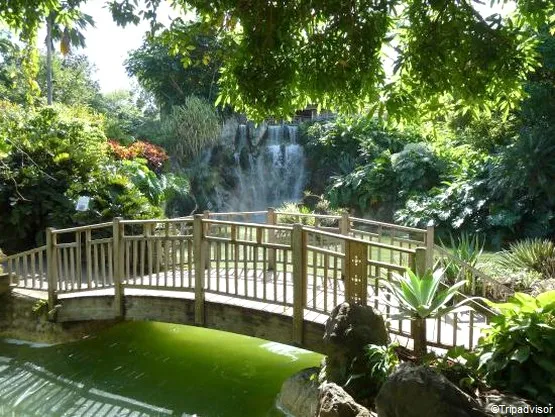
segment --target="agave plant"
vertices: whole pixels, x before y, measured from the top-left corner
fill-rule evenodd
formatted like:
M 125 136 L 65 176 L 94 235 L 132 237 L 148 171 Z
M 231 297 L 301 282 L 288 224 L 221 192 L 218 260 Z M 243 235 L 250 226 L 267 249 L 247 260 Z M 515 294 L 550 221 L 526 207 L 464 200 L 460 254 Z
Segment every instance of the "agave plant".
M 424 275 L 420 276 L 408 268 L 406 275 L 394 274 L 391 281 L 382 280 L 382 284 L 388 289 L 394 300 L 384 300 L 388 305 L 399 310 L 399 313 L 390 317 L 394 319 L 411 319 L 411 329 L 414 340 L 414 350 L 416 355 L 420 357 L 426 353 L 426 319 L 441 317 L 450 313 L 457 313 L 472 310 L 468 303 L 479 297 L 466 298 L 457 303 L 450 303 L 461 287 L 466 284 L 464 280 L 447 287 L 442 282 L 444 269 L 428 270 Z
M 555 243 L 549 240 L 535 239 L 525 239 L 511 244 L 509 250 L 502 252 L 497 262 L 501 266 L 508 269 L 516 270 L 523 269 L 531 271 L 535 271 L 541 274 L 543 279 L 555 277 Z
M 446 252 L 451 252 L 454 257 L 473 267 L 475 267 L 484 249 L 485 243 L 485 239 L 483 239 L 478 235 L 473 235 L 463 232 L 456 240 L 450 233 L 450 244 L 446 245 L 440 240 L 441 245 Z M 441 264 L 445 269 L 445 278 L 447 283 L 454 283 L 461 279 L 466 279 L 468 284 L 470 277 L 464 275 L 464 269 L 461 264 L 450 259 L 444 259 Z

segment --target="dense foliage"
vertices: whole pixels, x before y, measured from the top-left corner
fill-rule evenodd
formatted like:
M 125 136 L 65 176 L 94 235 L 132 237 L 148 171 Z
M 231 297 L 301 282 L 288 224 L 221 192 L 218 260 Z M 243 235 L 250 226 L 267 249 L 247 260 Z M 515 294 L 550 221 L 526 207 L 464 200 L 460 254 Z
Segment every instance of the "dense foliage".
M 289 115 L 310 103 L 346 111 L 359 110 L 365 106 L 397 118 L 414 120 L 422 112 L 442 113 L 449 108 L 467 112 L 489 111 L 497 107 L 506 112 L 520 101 L 522 82 L 531 68 L 536 64 L 533 31 L 554 20 L 555 7 L 550 0 L 517 0 L 515 16 L 504 20 L 497 14 L 483 17 L 477 10 L 475 2 L 389 0 L 377 2 L 367 0 L 314 2 L 310 0 L 283 2 L 259 0 L 249 2 L 181 0 L 174 3 L 186 10 L 194 8 L 199 16 L 201 33 L 217 33 L 224 52 L 220 84 L 220 100 L 256 118 L 272 115 Z M 78 20 L 80 0 L 39 0 L 31 3 L 19 0 L 9 0 L 6 6 L 0 7 L 0 20 L 21 33 L 22 39 L 30 41 L 42 22 L 54 12 L 58 21 L 70 23 Z M 142 18 L 150 19 L 153 30 L 159 27 L 156 19 L 159 0 L 150 1 L 143 4 L 127 0 L 107 1 L 116 21 L 121 24 L 136 23 Z M 177 28 L 170 37 L 172 48 L 188 59 L 196 48 L 193 37 Z M 393 77 L 386 76 L 383 51 L 396 50 Z
M 168 199 L 178 193 L 188 193 L 188 181 L 171 176 L 157 175 L 149 166 L 158 170 L 166 157 L 162 150 L 144 142 L 130 146 L 136 153 L 135 159 L 119 161 L 110 154 L 108 142 L 103 131 L 103 118 L 78 107 L 69 108 L 62 106 L 44 107 L 33 110 L 26 110 L 15 104 L 0 102 L 3 116 L 0 120 L 0 142 L 5 145 L 0 155 L 0 210 L 3 214 L 0 220 L 0 245 L 9 251 L 27 248 L 43 241 L 45 228 L 49 226 L 60 227 L 111 219 L 116 216 L 131 218 L 151 218 L 163 215 L 163 208 Z M 89 209 L 84 212 L 76 212 L 75 203 L 80 196 L 87 196 L 91 198 Z
M 551 240 L 531 239 L 525 239 L 511 244 L 508 250 L 502 252 L 497 262 L 503 267 L 509 270 L 514 269 L 523 269 L 536 272 L 546 279 L 555 277 L 555 245 Z
M 487 247 L 499 248 L 516 239 L 528 237 L 550 238 L 555 232 L 553 175 L 555 141 L 555 38 L 543 31 L 538 49 L 543 65 L 540 72 L 530 74 L 526 89 L 529 95 L 518 112 L 512 113 L 508 121 L 504 122 L 499 111 L 477 121 L 454 115 L 415 127 L 384 127 L 374 119 L 366 117 L 338 117 L 334 120 L 317 122 L 306 127 L 304 137 L 311 170 L 310 191 L 324 193 L 334 207 L 352 208 L 357 214 L 418 227 L 433 223 L 440 238 L 448 239 L 451 232 L 487 235 Z
M 487 381 L 492 386 L 518 393 L 546 405 L 551 403 L 555 395 L 552 376 L 555 371 L 555 290 L 540 294 L 536 298 L 519 292 L 506 303 L 491 305 L 501 313 L 492 318 L 492 324 L 481 341 L 479 349 L 480 359 L 480 365 Z
M 126 62 L 126 68 L 129 74 L 136 77 L 143 88 L 154 96 L 163 113 L 170 113 L 173 106 L 185 105 L 188 97 L 193 95 L 214 103 L 218 94 L 217 82 L 219 77 L 220 62 L 219 57 L 220 53 L 215 34 L 205 34 L 197 30 L 198 25 L 192 24 L 186 25 L 178 19 L 172 23 L 172 30 L 164 32 L 157 36 L 146 38 L 142 46 L 136 50 L 131 52 Z M 192 45 L 185 53 L 174 53 L 170 40 L 178 36 L 190 41 Z
M 154 171 L 160 171 L 164 163 L 168 160 L 168 156 L 163 148 L 157 146 L 145 141 L 136 141 L 128 146 L 122 145 L 112 139 L 108 141 L 111 151 L 117 159 L 126 160 L 140 158 L 145 159 L 150 169 Z
M 193 96 L 185 98 L 183 105 L 172 107 L 170 114 L 165 117 L 161 124 L 161 133 L 158 140 L 169 152 L 172 157 L 175 157 L 176 162 L 183 164 L 184 160 L 197 156 L 202 150 L 217 143 L 221 129 L 219 119 L 213 107 L 206 100 Z
M 392 155 L 401 152 L 407 144 L 416 143 L 424 139 L 419 134 L 410 132 L 400 132 L 391 128 L 387 128 L 372 119 L 364 117 L 339 117 L 334 120 L 305 126 L 306 134 L 304 139 L 309 157 L 310 180 L 307 186 L 312 192 L 319 194 L 326 191 L 332 206 L 353 208 L 360 213 L 367 213 L 377 218 L 391 220 L 393 211 L 400 203 L 398 192 L 400 185 L 393 166 Z M 405 178 L 405 181 L 411 182 L 411 178 Z M 403 157 L 399 162 L 403 163 Z

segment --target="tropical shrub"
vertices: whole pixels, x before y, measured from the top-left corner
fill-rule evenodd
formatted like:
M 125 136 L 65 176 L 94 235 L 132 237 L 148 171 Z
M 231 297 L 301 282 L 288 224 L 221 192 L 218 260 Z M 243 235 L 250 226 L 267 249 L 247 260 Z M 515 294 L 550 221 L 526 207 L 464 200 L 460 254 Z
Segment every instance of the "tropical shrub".
M 134 182 L 129 176 L 129 170 L 122 169 L 119 164 L 105 165 L 102 170 L 90 177 L 86 182 L 73 185 L 66 194 L 67 198 L 71 201 L 77 201 L 79 196 L 91 196 L 88 211 L 72 212 L 71 218 L 72 224 L 86 224 L 110 221 L 115 217 L 119 217 L 139 219 L 158 218 L 163 217 L 163 210 L 152 202 Z
M 544 278 L 555 278 L 555 245 L 551 240 L 533 239 L 525 239 L 511 244 L 508 250 L 502 252 L 497 261 L 500 266 L 510 269 L 524 269 L 537 272 Z
M 486 387 L 482 377 L 478 370 L 479 361 L 478 355 L 473 351 L 469 351 L 463 346 L 457 346 L 450 349 L 443 355 L 437 355 L 432 352 L 424 358 L 424 362 L 443 375 L 450 381 L 468 394 L 474 396 L 477 389 Z
M 424 143 L 410 143 L 404 146 L 402 151 L 391 155 L 391 165 L 398 181 L 400 191 L 403 195 L 414 194 L 419 192 L 426 191 L 439 184 L 439 180 L 447 167 L 434 153 L 431 147 Z
M 326 179 L 332 177 L 343 177 L 356 170 L 359 171 L 357 177 L 365 176 L 368 169 L 364 170 L 365 166 L 381 156 L 384 152 L 388 152 L 387 159 L 393 153 L 401 152 L 406 143 L 422 141 L 422 137 L 414 131 L 407 130 L 402 131 L 387 127 L 371 117 L 361 116 L 340 116 L 333 120 L 308 124 L 301 126 L 301 142 L 305 143 L 309 160 L 309 165 L 311 176 L 308 187 L 315 192 L 322 193 L 331 184 L 326 184 Z M 390 165 L 390 161 L 385 162 L 385 158 L 377 165 Z M 353 184 L 358 180 L 353 178 Z M 348 201 L 349 197 L 342 200 Z
M 17 106 L 2 104 L 7 116 L 0 121 L 0 137 L 8 145 L 0 150 L 0 245 L 9 252 L 26 249 L 44 243 L 44 231 L 48 226 L 59 227 L 109 220 L 116 216 L 132 218 L 160 217 L 165 203 L 176 190 L 187 192 L 187 183 L 172 177 L 157 176 L 147 164 L 159 166 L 165 155 L 161 149 L 148 144 L 131 147 L 138 159 L 116 161 L 109 151 L 109 146 L 103 131 L 103 118 L 77 107 L 67 108 L 63 106 L 45 107 L 34 110 L 25 110 Z M 91 197 L 89 211 L 76 212 L 76 201 L 81 196 Z
M 441 289 L 444 271 L 440 269 L 426 271 L 424 275 L 419 275 L 408 268 L 406 275 L 394 274 L 391 280 L 380 279 L 382 285 L 389 291 L 395 302 L 385 300 L 383 301 L 398 312 L 389 317 L 393 319 L 410 319 L 412 323 L 412 333 L 414 340 L 414 348 L 416 355 L 421 356 L 426 353 L 426 319 L 440 317 L 452 313 L 467 311 L 472 309 L 468 304 L 473 298 L 466 298 L 457 303 L 450 303 L 461 287 L 465 285 L 466 281 L 461 281 Z
M 463 232 L 456 239 L 450 233 L 450 245 L 448 246 L 441 241 L 442 248 L 451 253 L 457 259 L 462 261 L 471 267 L 475 267 L 484 248 L 485 244 L 485 240 L 478 235 L 473 235 Z M 444 268 L 446 281 L 450 284 L 462 279 L 466 280 L 469 285 L 469 280 L 471 272 L 467 271 L 468 276 L 464 275 L 464 269 L 460 263 L 446 257 L 441 260 L 442 267 Z
M 74 211 L 74 203 L 64 195 L 72 184 L 86 183 L 92 173 L 108 160 L 106 139 L 103 133 L 103 120 L 81 108 L 49 107 L 28 111 L 9 106 L 9 118 L 0 122 L 0 139 L 9 144 L 6 152 L 0 155 L 0 234 L 0 243 L 7 251 L 28 248 L 43 240 L 44 229 L 48 226 L 63 226 L 71 224 L 71 216 Z
M 344 175 L 332 177 L 332 183 L 325 192 L 333 207 L 351 207 L 362 213 L 371 213 L 373 217 L 382 220 L 391 220 L 391 214 L 400 203 L 398 192 L 399 186 L 398 179 L 392 165 L 390 151 L 385 151 L 369 164 L 358 166 Z
M 278 219 L 279 223 L 292 224 L 300 223 L 304 225 L 313 226 L 315 225 L 315 218 L 310 215 L 315 213 L 308 208 L 308 207 L 294 203 L 285 203 L 276 209 L 276 211 L 280 212 Z
M 162 148 L 146 141 L 136 141 L 127 146 L 121 144 L 113 140 L 108 141 L 112 153 L 118 160 L 126 159 L 126 160 L 138 158 L 143 158 L 147 161 L 149 169 L 159 172 L 162 168 L 164 163 L 168 160 L 168 156 L 165 150 Z
M 375 397 L 384 383 L 399 363 L 399 359 L 396 352 L 399 344 L 393 343 L 386 346 L 370 344 L 364 347 L 364 357 L 356 357 L 351 365 L 347 381 L 343 387 L 350 392 L 356 393 L 357 397 L 366 399 Z
M 555 386 L 552 381 L 555 373 L 555 291 L 549 291 L 535 297 L 522 293 L 517 293 L 506 303 L 489 303 L 492 308 L 498 310 L 500 314 L 492 317 L 490 327 L 484 330 L 484 337 L 480 340 L 478 351 L 480 358 L 480 370 L 484 373 L 486 381 L 494 387 L 507 390 L 527 397 L 542 404 L 551 404 L 555 395 Z
M 488 188 L 485 181 L 476 178 L 470 179 L 462 178 L 456 181 L 444 184 L 444 188 L 436 188 L 427 193 L 414 196 L 408 199 L 404 207 L 396 211 L 394 217 L 397 222 L 414 227 L 424 227 L 429 224 L 435 224 L 438 236 L 448 235 L 448 231 L 454 230 L 458 232 L 468 231 L 474 233 L 482 233 L 489 230 L 486 220 L 488 215 Z
M 162 121 L 161 130 L 160 143 L 179 164 L 184 165 L 186 159 L 190 159 L 199 155 L 202 150 L 218 143 L 221 128 L 219 119 L 213 106 L 205 100 L 194 96 L 190 96 L 185 101 L 184 105 L 172 107 L 171 114 L 167 115 Z

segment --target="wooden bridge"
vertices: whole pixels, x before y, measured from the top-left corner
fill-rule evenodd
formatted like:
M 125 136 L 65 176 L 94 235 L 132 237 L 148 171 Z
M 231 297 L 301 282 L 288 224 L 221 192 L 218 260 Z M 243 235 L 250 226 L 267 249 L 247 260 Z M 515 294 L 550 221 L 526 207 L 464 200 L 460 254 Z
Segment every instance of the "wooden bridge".
M 175 219 L 129 220 L 117 218 L 112 222 L 64 229 L 49 228 L 46 232 L 46 245 L 2 259 L 4 269 L 14 277 L 15 291 L 46 300 L 53 320 L 72 321 L 115 318 L 160 320 L 201 325 L 255 335 L 282 342 L 299 344 L 317 350 L 318 334 L 332 309 L 343 301 L 370 305 L 386 316 L 398 312 L 382 301 L 390 296 L 380 282 L 395 273 L 404 274 L 407 266 L 421 272 L 438 262 L 456 262 L 460 277 L 467 280 L 467 293 L 481 295 L 508 290 L 471 266 L 455 259 L 447 252 L 435 246 L 433 227 L 418 229 L 342 215 L 289 214 L 269 209 L 261 212 L 210 213 Z M 428 345 L 442 348 L 463 345 L 470 348 L 477 343 L 481 327 L 486 324 L 488 312 L 481 307 L 467 314 L 454 314 L 428 321 Z M 389 323 L 390 334 L 410 342 L 410 321 L 396 320 Z

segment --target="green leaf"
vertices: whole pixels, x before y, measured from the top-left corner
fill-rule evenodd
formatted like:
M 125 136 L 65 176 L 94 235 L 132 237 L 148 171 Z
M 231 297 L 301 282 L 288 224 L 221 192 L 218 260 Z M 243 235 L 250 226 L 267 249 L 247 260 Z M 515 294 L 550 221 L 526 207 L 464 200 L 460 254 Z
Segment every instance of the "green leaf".
M 529 358 L 530 354 L 530 347 L 526 345 L 524 345 L 515 350 L 511 356 L 510 360 L 514 360 L 520 363 L 523 363 Z

